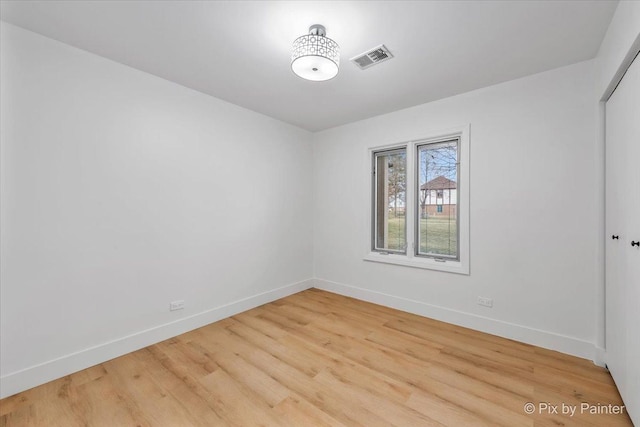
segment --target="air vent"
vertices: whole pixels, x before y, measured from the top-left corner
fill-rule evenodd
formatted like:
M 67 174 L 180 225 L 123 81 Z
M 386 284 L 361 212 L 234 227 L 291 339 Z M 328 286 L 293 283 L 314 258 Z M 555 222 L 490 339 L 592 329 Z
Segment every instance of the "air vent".
M 372 66 L 393 58 L 393 54 L 383 45 L 380 45 L 350 59 L 350 61 L 354 63 L 361 69 L 366 69 Z

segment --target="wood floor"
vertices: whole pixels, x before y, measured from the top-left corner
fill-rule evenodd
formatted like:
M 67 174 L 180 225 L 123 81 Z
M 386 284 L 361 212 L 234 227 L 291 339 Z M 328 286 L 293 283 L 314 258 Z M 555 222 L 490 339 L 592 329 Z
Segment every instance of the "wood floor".
M 608 372 L 584 360 L 322 291 L 312 289 L 257 308 L 35 388 L 0 401 L 0 426 L 297 426 L 510 426 L 631 426 L 629 416 L 581 413 L 581 403 L 591 404 L 602 413 L 604 405 L 623 404 Z M 577 408 L 574 416 L 562 415 L 563 405 Z M 532 402 L 535 414 L 525 414 L 525 403 Z M 557 405 L 557 415 L 551 409 L 543 404 Z

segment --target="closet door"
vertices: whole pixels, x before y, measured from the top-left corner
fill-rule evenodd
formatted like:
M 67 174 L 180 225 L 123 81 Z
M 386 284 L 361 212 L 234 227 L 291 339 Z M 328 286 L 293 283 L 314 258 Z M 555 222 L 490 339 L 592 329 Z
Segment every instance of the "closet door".
M 606 104 L 606 231 L 607 235 L 606 256 L 606 362 L 634 423 L 640 423 L 640 59 L 636 58 Z

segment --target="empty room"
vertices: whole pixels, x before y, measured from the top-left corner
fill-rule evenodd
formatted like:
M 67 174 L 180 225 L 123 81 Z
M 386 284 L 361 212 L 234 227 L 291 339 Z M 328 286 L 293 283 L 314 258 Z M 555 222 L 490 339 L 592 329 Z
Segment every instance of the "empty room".
M 438 1 L 36 1 L 0 0 L 0 426 L 399 426 L 640 426 L 640 58 L 640 0 Z

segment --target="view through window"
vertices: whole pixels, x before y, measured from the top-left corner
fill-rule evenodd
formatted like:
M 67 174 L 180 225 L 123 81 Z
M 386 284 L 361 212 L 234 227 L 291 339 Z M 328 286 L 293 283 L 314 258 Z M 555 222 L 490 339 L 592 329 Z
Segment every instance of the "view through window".
M 458 140 L 441 142 L 421 145 L 417 145 L 418 157 L 418 214 L 416 218 L 417 222 L 417 255 L 459 259 L 458 243 Z
M 374 207 L 373 212 L 373 235 L 373 250 L 387 252 L 406 253 L 407 242 L 406 235 L 406 185 L 407 181 L 406 170 L 406 148 L 383 151 L 374 153 L 373 177 Z

